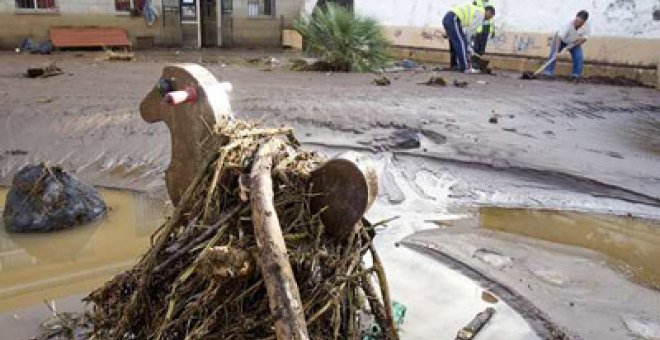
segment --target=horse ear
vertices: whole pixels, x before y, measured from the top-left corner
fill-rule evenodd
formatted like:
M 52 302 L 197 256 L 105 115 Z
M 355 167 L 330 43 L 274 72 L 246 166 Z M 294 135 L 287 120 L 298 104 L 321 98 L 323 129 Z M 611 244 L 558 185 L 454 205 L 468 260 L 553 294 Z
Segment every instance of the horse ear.
M 162 98 L 159 89 L 155 86 L 147 95 L 140 104 L 140 109 L 141 117 L 148 123 L 154 123 L 158 122 L 163 121 L 164 117 L 163 116 Z

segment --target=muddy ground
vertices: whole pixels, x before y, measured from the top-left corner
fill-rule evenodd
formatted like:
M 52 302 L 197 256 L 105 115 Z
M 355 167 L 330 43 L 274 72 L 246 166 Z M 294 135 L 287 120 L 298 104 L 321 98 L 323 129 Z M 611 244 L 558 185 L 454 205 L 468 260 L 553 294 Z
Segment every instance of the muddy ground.
M 420 86 L 434 74 L 426 71 L 390 73 L 391 86 L 373 86 L 374 74 L 289 72 L 284 65 L 272 67 L 260 62 L 250 63 L 248 59 L 273 56 L 283 63 L 296 55 L 281 52 L 212 50 L 201 52 L 158 51 L 139 54 L 136 62 L 110 62 L 99 60 L 98 52 L 66 53 L 50 56 L 0 55 L 0 184 L 8 185 L 14 172 L 26 163 L 46 161 L 57 163 L 95 185 L 144 191 L 163 198 L 164 192 L 163 173 L 169 162 L 169 134 L 164 124 L 146 125 L 138 115 L 138 103 L 154 85 L 168 62 L 199 62 L 222 80 L 233 82 L 232 106 L 239 117 L 261 119 L 268 125 L 292 124 L 304 145 L 331 154 L 353 149 L 373 157 L 382 173 L 380 204 L 371 214 L 377 219 L 397 214 L 404 216 L 381 236 L 380 246 L 391 250 L 390 259 L 403 250 L 393 245 L 414 232 L 431 228 L 467 206 L 490 205 L 589 211 L 660 218 L 660 93 L 655 89 L 543 81 L 523 81 L 514 73 L 469 76 L 448 72 L 437 72 L 449 83 L 447 87 Z M 521 293 L 534 304 L 545 307 L 546 316 L 578 338 L 618 339 L 636 336 L 625 320 L 660 323 L 660 293 L 623 279 L 590 254 L 581 254 L 550 267 L 551 272 L 576 272 L 573 262 L 594 263 L 591 270 L 603 284 L 615 283 L 613 290 L 595 289 L 580 275 L 580 284 L 562 297 L 554 290 L 543 289 L 544 295 L 529 290 Z M 447 238 L 442 234 L 417 234 L 407 243 L 428 245 L 449 242 L 445 251 L 460 257 L 464 243 L 475 247 L 496 244 L 498 252 L 521 257 L 517 239 L 500 240 L 480 233 L 476 236 Z M 55 61 L 65 74 L 43 79 L 27 79 L 20 76 L 29 66 Z M 392 142 L 392 135 L 404 132 L 420 138 L 421 147 L 407 149 Z M 528 279 L 543 284 L 543 277 L 525 277 L 527 262 L 514 262 L 511 280 Z M 609 294 L 638 299 L 636 304 L 603 303 Z M 467 255 L 462 261 L 476 268 L 484 264 Z M 469 82 L 466 88 L 452 87 L 454 80 Z M 553 258 L 546 252 L 538 256 L 537 262 Z M 583 303 L 580 308 L 572 308 L 577 298 Z M 507 275 L 490 274 L 503 282 Z

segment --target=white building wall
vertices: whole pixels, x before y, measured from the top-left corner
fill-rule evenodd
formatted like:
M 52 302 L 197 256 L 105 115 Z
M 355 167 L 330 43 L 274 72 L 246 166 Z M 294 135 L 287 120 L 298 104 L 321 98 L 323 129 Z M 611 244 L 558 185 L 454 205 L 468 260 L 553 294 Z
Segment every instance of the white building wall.
M 660 10 L 660 0 L 493 0 L 497 13 L 495 21 L 500 30 L 512 32 L 551 32 L 568 22 L 579 10 L 584 9 L 590 12 L 594 36 L 634 37 L 647 38 L 660 38 L 660 20 L 654 20 L 653 13 Z M 464 2 L 457 0 L 355 0 L 355 12 L 373 17 L 386 26 L 434 27 L 441 27 L 442 16 L 454 5 Z M 310 12 L 316 1 L 307 0 L 305 11 Z

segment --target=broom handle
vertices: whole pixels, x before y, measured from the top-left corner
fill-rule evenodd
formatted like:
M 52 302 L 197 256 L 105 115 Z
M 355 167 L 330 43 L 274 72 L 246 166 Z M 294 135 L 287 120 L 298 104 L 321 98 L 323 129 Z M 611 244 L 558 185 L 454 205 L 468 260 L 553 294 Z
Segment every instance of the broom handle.
M 557 54 L 559 53 L 557 53 L 552 57 L 544 64 L 532 74 L 536 75 L 535 76 L 539 74 L 547 67 L 553 62 L 557 59 Z

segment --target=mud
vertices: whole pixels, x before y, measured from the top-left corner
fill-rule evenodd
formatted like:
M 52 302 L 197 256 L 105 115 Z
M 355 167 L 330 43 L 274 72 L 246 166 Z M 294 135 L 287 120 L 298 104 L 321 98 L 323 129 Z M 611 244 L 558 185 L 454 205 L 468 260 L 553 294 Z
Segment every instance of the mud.
M 56 162 L 91 184 L 141 191 L 164 199 L 163 173 L 169 163 L 170 141 L 166 126 L 144 124 L 136 108 L 168 62 L 198 62 L 209 68 L 219 79 L 233 82 L 232 104 L 238 117 L 258 119 L 270 125 L 292 124 L 303 144 L 332 156 L 347 149 L 368 153 L 377 163 L 381 172 L 381 194 L 370 217 L 374 222 L 397 215 L 402 217 L 379 232 L 378 243 L 391 276 L 394 295 L 409 307 L 410 338 L 430 335 L 452 337 L 478 312 L 488 306 L 475 283 L 446 266 L 394 244 L 422 230 L 444 228 L 447 220 L 455 217 L 452 208 L 480 205 L 555 209 L 660 218 L 660 158 L 656 141 L 660 98 L 655 90 L 637 87 L 551 82 L 521 82 L 514 73 L 469 76 L 439 71 L 438 76 L 471 84 L 488 79 L 484 86 L 433 88 L 417 84 L 428 80 L 429 73 L 401 73 L 390 77 L 391 86 L 372 86 L 373 75 L 287 71 L 286 61 L 292 54 L 268 51 L 138 52 L 134 63 L 109 63 L 96 60 L 97 54 L 87 53 L 80 57 L 65 53 L 49 57 L 0 54 L 0 183 L 7 184 L 14 172 L 24 164 L 45 161 Z M 658 293 L 631 282 L 594 255 L 568 248 L 546 250 L 503 240 L 484 230 L 471 237 L 418 234 L 411 237 L 417 242 L 442 245 L 441 251 L 484 248 L 512 258 L 512 266 L 497 272 L 470 253 L 459 260 L 520 295 L 546 314 L 548 324 L 574 331 L 585 338 L 630 338 L 623 316 L 632 313 L 632 320 L 647 320 L 647 315 L 658 315 Z M 480 337 L 498 340 L 505 331 L 509 339 L 534 339 L 523 319 L 505 303 L 499 303 L 498 313 Z M 567 286 L 555 288 L 521 265 L 520 257 L 534 263 L 558 263 L 574 277 Z M 400 130 L 419 131 L 419 148 L 406 150 L 380 149 L 362 144 Z M 19 70 L 52 61 L 67 71 L 69 75 L 42 79 L 24 79 Z M 248 58 L 272 58 L 284 61 L 263 73 L 264 65 L 247 63 Z M 10 314 L 0 316 L 0 326 L 20 323 Z M 36 320 L 34 309 L 20 314 L 23 320 Z M 545 274 L 546 280 L 558 282 L 563 278 Z M 498 125 L 487 122 L 491 116 L 498 116 Z
M 593 75 L 581 78 L 579 82 L 584 84 L 601 85 L 605 85 L 629 87 L 641 87 L 652 88 L 654 87 L 640 81 L 620 76 L 614 77 L 604 76 Z M 571 77 L 558 76 L 551 78 L 541 78 L 533 73 L 525 70 L 519 78 L 523 80 L 529 80 L 540 79 L 548 81 L 571 81 Z
M 349 134 L 383 134 L 386 126 L 402 126 L 439 132 L 446 137 L 446 144 L 428 144 L 427 150 L 437 156 L 454 160 L 560 172 L 592 179 L 656 197 L 660 191 L 657 169 L 660 162 L 638 146 L 631 143 L 643 122 L 654 120 L 660 106 L 656 91 L 638 88 L 582 85 L 577 88 L 571 84 L 540 82 L 523 83 L 506 74 L 497 77 L 477 75 L 469 76 L 443 72 L 438 74 L 472 81 L 488 77 L 486 88 L 448 89 L 441 91 L 415 85 L 429 79 L 427 74 L 404 74 L 387 87 L 372 87 L 370 75 L 285 72 L 284 68 L 267 74 L 241 60 L 238 56 L 210 51 L 201 54 L 165 52 L 137 54 L 137 62 L 125 64 L 97 62 L 93 54 L 81 57 L 65 54 L 53 56 L 62 67 L 72 72 L 73 76 L 34 80 L 22 79 L 17 71 L 30 64 L 49 61 L 48 57 L 0 55 L 0 103 L 4 108 L 0 116 L 4 130 L 0 137 L 1 152 L 20 149 L 28 155 L 6 155 L 0 162 L 0 179 L 3 183 L 20 166 L 30 160 L 49 160 L 77 170 L 80 177 L 92 183 L 144 190 L 153 190 L 159 187 L 158 175 L 166 166 L 169 155 L 168 132 L 163 126 L 142 124 L 137 112 L 137 103 L 153 86 L 166 60 L 203 62 L 219 79 L 233 81 L 235 89 L 232 102 L 239 116 L 265 120 L 269 124 L 293 123 L 304 142 L 359 147 L 358 140 Z M 516 117 L 500 119 L 499 127 L 516 129 L 520 134 L 503 134 L 487 122 L 483 113 Z M 607 156 L 607 152 L 616 152 L 626 158 L 618 162 Z M 50 97 L 50 102 L 38 103 L 35 98 Z M 576 101 L 593 105 L 587 113 L 585 105 L 576 105 Z M 275 55 L 278 59 L 285 60 L 287 55 Z

